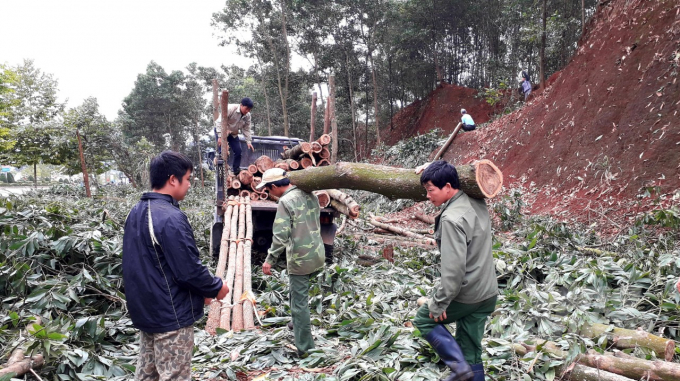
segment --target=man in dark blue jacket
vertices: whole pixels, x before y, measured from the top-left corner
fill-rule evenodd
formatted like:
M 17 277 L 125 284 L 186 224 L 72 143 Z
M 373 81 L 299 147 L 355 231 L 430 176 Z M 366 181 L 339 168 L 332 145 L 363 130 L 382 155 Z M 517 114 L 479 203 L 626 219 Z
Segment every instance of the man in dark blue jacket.
M 193 165 L 185 155 L 171 151 L 164 151 L 150 162 L 150 175 L 152 191 L 143 194 L 140 200 L 131 210 L 126 220 L 123 241 L 123 276 L 128 309 L 134 326 L 140 330 L 140 352 L 135 376 L 135 380 L 190 380 L 191 361 L 194 342 L 193 324 L 204 316 L 203 306 L 210 302 L 210 298 L 222 299 L 228 292 L 228 288 L 219 277 L 213 276 L 201 262 L 192 229 L 186 216 L 178 207 L 178 201 L 183 200 L 189 189 Z

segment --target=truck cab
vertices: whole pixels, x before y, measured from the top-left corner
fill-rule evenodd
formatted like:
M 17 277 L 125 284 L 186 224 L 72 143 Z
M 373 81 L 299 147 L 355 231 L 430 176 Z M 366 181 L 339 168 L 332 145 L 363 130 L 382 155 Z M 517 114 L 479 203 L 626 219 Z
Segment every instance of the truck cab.
M 259 264 L 264 261 L 266 253 L 272 242 L 272 229 L 278 204 L 271 200 L 251 201 L 253 230 L 253 250 L 262 255 L 253 255 L 253 264 Z M 233 153 L 231 151 L 226 165 L 219 154 L 216 155 L 215 200 L 214 222 L 211 228 L 211 241 L 210 250 L 213 258 L 217 258 L 219 254 L 224 220 L 224 211 L 221 206 L 229 195 L 238 195 L 238 190 L 224 188 L 224 179 L 233 164 Z M 277 136 L 260 137 L 252 136 L 253 152 L 248 148 L 243 135 L 239 135 L 239 143 L 241 144 L 242 154 L 240 169 L 247 170 L 248 166 L 255 163 L 256 159 L 263 155 L 270 157 L 274 161 L 280 159 L 283 151 L 301 143 L 302 139 Z M 335 209 L 329 207 L 321 209 L 320 219 L 321 225 L 321 233 L 325 248 L 327 261 L 332 255 L 334 238 L 337 227 L 333 222 L 338 213 Z

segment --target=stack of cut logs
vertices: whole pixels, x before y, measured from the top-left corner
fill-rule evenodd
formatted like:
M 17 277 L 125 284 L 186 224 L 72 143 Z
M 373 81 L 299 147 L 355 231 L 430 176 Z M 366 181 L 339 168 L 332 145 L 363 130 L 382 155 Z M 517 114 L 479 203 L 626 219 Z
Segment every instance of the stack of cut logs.
M 213 300 L 210 305 L 210 309 L 205 330 L 213 336 L 218 328 L 237 331 L 254 328 L 254 317 L 257 312 L 255 308 L 255 298 L 252 292 L 251 268 L 251 253 L 253 229 L 252 222 L 252 211 L 249 197 L 230 196 L 225 204 L 224 227 L 216 273 L 229 288 L 229 293 L 221 300 Z
M 253 200 L 264 200 L 270 198 L 266 190 L 257 190 L 256 186 L 260 183 L 262 174 L 267 170 L 275 167 L 290 171 L 305 169 L 310 167 L 323 166 L 329 165 L 330 152 L 328 146 L 331 141 L 331 137 L 325 133 L 317 140 L 313 142 L 302 142 L 295 146 L 284 151 L 281 155 L 281 159 L 274 161 L 269 157 L 264 155 L 259 158 L 245 170 L 241 171 L 237 176 L 232 175 L 228 175 L 226 181 L 226 188 L 231 189 L 238 190 L 240 197 L 247 197 Z

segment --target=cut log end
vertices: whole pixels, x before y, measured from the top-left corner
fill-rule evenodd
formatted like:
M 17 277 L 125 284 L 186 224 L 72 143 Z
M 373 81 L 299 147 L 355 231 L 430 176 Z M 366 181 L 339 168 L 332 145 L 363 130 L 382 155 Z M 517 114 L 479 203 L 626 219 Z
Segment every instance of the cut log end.
M 475 164 L 476 180 L 483 194 L 488 198 L 493 198 L 501 191 L 503 183 L 503 177 L 502 173 L 495 164 L 488 160 L 484 159 L 479 161 Z

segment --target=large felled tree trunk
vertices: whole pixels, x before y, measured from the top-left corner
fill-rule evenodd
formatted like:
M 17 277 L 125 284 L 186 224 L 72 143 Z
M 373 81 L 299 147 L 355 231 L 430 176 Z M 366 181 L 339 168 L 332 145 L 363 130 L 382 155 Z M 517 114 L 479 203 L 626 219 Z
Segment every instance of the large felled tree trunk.
M 381 194 L 391 199 L 412 199 L 418 201 L 426 200 L 426 193 L 420 182 L 420 175 L 416 174 L 413 169 L 407 169 L 360 163 L 337 162 L 337 164 L 322 167 L 308 168 L 303 171 L 292 171 L 289 175 L 291 183 L 308 192 L 325 189 L 338 188 L 363 190 Z M 481 160 L 473 164 L 457 166 L 461 188 L 468 195 L 475 198 L 491 198 L 498 194 L 502 188 L 503 178 L 501 171 L 489 160 Z

